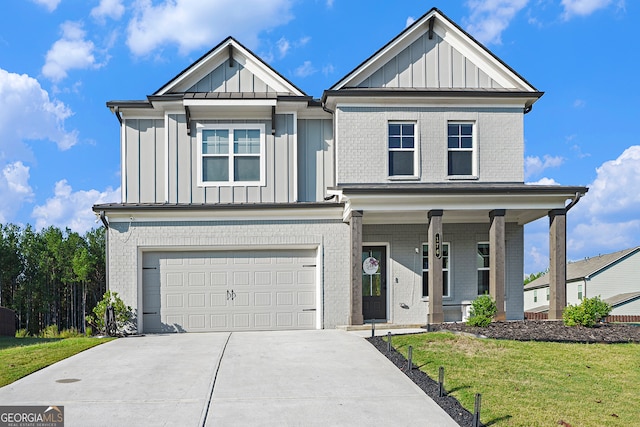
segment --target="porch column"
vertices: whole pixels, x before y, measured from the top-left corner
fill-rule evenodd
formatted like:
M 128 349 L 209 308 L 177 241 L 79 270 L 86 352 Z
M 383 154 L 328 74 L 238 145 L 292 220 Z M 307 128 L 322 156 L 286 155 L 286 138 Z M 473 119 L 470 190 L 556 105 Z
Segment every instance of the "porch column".
M 497 312 L 494 318 L 498 321 L 502 321 L 506 320 L 506 315 L 504 306 L 505 300 L 505 258 L 506 254 L 505 247 L 505 209 L 491 210 L 489 214 L 490 219 L 489 242 L 489 287 L 490 295 L 496 303 Z
M 429 310 L 428 317 L 428 324 L 444 323 L 443 302 L 443 282 L 442 259 L 442 220 L 443 210 L 431 210 L 428 213 L 429 226 L 428 224 L 428 283 L 429 301 L 428 306 Z
M 364 324 L 362 302 L 362 225 L 363 211 L 352 211 L 350 217 L 351 251 L 351 271 L 350 275 L 351 283 L 351 306 L 350 325 L 360 325 Z
M 566 209 L 555 209 L 548 212 L 550 223 L 549 235 L 550 251 L 549 279 L 550 291 L 548 320 L 561 320 L 564 309 L 566 305 Z

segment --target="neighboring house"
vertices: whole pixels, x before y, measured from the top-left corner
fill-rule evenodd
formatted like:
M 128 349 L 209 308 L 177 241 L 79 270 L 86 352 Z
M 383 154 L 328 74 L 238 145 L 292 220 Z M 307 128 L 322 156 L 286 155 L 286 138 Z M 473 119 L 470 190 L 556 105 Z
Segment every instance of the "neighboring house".
M 107 228 L 108 286 L 134 308 L 139 332 L 334 328 L 341 325 L 358 325 L 370 320 L 400 324 L 428 324 L 462 319 L 461 305 L 488 291 L 498 301 L 498 319 L 523 319 L 523 225 L 549 215 L 552 268 L 564 284 L 566 212 L 588 190 L 583 187 L 524 185 L 524 116 L 543 94 L 440 12 L 434 8 L 328 89 L 319 100 L 311 98 L 233 38 L 229 37 L 144 100 L 107 102 L 121 123 L 122 202 L 93 206 Z M 565 307 L 560 292 L 557 305 Z
M 598 296 L 611 305 L 612 309 L 611 315 L 640 316 L 640 246 L 609 254 L 601 255 L 575 262 L 568 263 L 566 269 L 566 288 L 567 304 L 579 305 L 584 298 L 590 298 Z M 548 311 L 548 304 L 550 292 L 548 275 L 543 275 L 524 286 L 524 307 L 526 312 L 541 313 Z

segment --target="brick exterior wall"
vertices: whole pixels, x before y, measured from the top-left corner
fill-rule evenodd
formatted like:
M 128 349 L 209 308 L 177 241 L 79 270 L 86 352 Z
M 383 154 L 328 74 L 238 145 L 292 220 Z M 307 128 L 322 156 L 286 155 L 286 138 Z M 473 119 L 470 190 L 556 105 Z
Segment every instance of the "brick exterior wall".
M 349 255 L 350 241 L 349 226 L 341 221 L 331 220 L 275 220 L 271 221 L 187 221 L 112 223 L 108 231 L 109 281 L 110 290 L 118 292 L 122 299 L 137 312 L 141 309 L 141 288 L 142 256 L 144 251 L 157 250 L 211 250 L 228 248 L 259 249 L 285 247 L 296 247 L 317 248 L 321 249 L 323 292 L 323 328 L 330 328 L 348 324 L 350 309 Z
M 388 158 L 387 125 L 389 121 L 417 122 L 418 138 L 417 145 L 420 157 L 418 174 L 420 182 L 448 182 L 447 173 L 447 121 L 471 121 L 476 123 L 478 176 L 478 182 L 524 182 L 524 140 L 523 115 L 521 109 L 505 108 L 472 108 L 400 107 L 339 107 L 335 116 L 337 133 L 336 138 L 338 183 L 388 183 Z

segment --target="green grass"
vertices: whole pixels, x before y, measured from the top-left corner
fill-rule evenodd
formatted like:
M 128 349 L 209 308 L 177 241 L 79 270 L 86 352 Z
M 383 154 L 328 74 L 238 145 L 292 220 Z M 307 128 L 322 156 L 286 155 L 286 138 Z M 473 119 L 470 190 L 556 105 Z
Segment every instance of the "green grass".
M 0 337 L 0 388 L 36 371 L 87 349 L 111 340 L 111 338 L 102 339 L 85 337 L 60 339 L 56 338 L 38 338 L 28 337 L 22 338 Z
M 573 344 L 511 341 L 473 338 L 444 332 L 393 337 L 393 346 L 406 356 L 409 344 L 413 347 L 413 362 L 432 378 L 437 379 L 439 366 L 445 367 L 445 389 L 467 409 L 473 411 L 475 393 L 482 393 L 481 420 L 485 425 L 502 426 L 554 426 L 563 421 L 572 426 L 640 426 L 638 399 L 640 395 L 640 344 Z

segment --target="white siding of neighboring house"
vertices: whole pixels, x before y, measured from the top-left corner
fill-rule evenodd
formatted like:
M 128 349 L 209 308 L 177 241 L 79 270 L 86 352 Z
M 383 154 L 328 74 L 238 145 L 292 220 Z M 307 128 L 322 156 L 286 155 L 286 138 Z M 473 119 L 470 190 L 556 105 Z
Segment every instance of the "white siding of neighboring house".
M 614 308 L 610 314 L 613 315 L 633 315 L 637 316 L 640 315 L 640 298 L 625 304 L 618 307 Z
M 601 272 L 592 276 L 587 282 L 587 297 L 601 296 L 603 299 L 625 293 L 640 291 L 640 252 L 636 252 L 610 266 Z
M 581 286 L 583 291 L 582 294 L 584 300 L 584 290 L 585 286 L 583 281 L 567 283 L 566 288 L 566 292 L 567 304 L 575 305 L 579 305 L 582 301 L 578 299 L 578 287 Z

